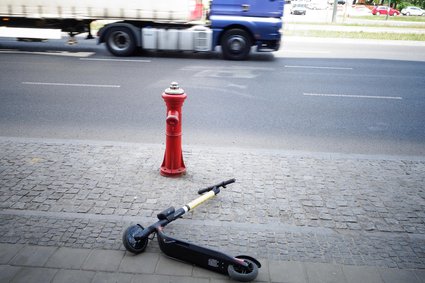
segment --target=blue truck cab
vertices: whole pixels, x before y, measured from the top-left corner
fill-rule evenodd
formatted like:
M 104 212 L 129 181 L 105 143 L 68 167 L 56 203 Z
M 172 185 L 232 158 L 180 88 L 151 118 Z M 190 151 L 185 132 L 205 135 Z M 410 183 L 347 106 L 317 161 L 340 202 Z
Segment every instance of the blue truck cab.
M 274 51 L 278 50 L 280 46 L 281 36 L 282 20 L 284 5 L 284 0 L 213 0 L 210 7 L 210 14 L 209 19 L 211 23 L 210 26 L 213 31 L 213 46 L 221 45 L 223 55 L 226 59 L 237 60 L 242 60 L 247 58 L 252 46 L 256 47 L 257 51 Z

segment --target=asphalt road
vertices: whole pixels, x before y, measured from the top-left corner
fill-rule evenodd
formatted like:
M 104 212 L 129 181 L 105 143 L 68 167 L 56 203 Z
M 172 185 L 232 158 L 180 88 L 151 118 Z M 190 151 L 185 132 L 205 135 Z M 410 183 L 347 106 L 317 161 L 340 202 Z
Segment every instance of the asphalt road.
M 407 155 L 423 156 L 425 152 L 425 45 L 381 44 L 374 42 L 287 39 L 280 51 L 273 54 L 254 54 L 249 61 L 237 62 L 221 60 L 219 53 L 145 53 L 135 57 L 125 58 L 112 57 L 103 46 L 97 46 L 94 41 L 81 40 L 78 46 L 66 46 L 64 40 L 44 43 L 23 43 L 0 38 L 0 136 L 70 139 L 85 139 L 156 143 L 164 143 L 165 107 L 161 94 L 171 81 L 176 81 L 185 89 L 188 96 L 183 109 L 183 145 L 276 149 L 363 154 Z

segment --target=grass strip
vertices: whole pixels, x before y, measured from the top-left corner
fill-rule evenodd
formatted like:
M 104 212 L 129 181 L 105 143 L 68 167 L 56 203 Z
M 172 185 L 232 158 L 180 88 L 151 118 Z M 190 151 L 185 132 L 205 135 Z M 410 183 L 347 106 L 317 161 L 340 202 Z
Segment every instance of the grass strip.
M 384 28 L 405 29 L 412 29 L 410 28 L 419 29 L 424 29 L 425 31 L 425 22 L 416 24 L 398 25 L 395 24 L 390 22 L 377 22 L 375 23 L 371 21 L 372 22 L 362 23 L 336 23 L 314 22 L 285 22 L 284 25 L 306 25 L 327 26 L 342 26 L 351 27 L 349 26 L 356 27 L 371 27 Z
M 389 40 L 398 40 L 421 41 L 425 41 L 425 34 L 401 33 L 380 33 L 356 32 L 351 32 L 329 31 L 307 30 L 293 30 L 295 31 L 288 30 L 284 30 L 283 35 L 294 36 L 315 37 L 338 38 L 349 38 L 366 39 Z
M 425 16 L 389 16 L 387 20 L 386 17 L 386 15 L 372 15 L 368 16 L 354 16 L 350 18 L 357 19 L 376 20 L 382 21 L 393 22 L 402 22 L 400 21 L 407 22 L 425 22 Z

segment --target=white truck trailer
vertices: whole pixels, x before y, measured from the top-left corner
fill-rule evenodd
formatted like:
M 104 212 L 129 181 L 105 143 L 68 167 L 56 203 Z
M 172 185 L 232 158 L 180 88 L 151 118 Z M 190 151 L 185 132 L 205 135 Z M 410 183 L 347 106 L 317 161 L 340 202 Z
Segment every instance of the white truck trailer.
M 64 19 L 81 21 L 85 20 L 108 19 L 118 19 L 152 21 L 179 22 L 189 22 L 200 15 L 195 15 L 196 9 L 200 7 L 201 3 L 195 0 L 119 0 L 69 0 L 65 1 L 61 0 L 0 0 L 0 16 L 4 17 L 25 18 L 30 19 L 47 20 Z
M 23 28 L 54 29 L 67 32 L 72 36 L 79 33 L 90 32 L 90 22 L 97 20 L 109 20 L 116 21 L 120 20 L 133 21 L 149 21 L 166 23 L 187 23 L 195 20 L 199 20 L 202 15 L 202 3 L 196 0 L 119 0 L 35 0 L 0 0 L 0 8 L 1 26 L 5 26 L 9 27 L 7 35 L 11 35 L 15 32 L 19 36 L 20 32 L 30 38 L 37 36 L 29 30 L 25 33 Z

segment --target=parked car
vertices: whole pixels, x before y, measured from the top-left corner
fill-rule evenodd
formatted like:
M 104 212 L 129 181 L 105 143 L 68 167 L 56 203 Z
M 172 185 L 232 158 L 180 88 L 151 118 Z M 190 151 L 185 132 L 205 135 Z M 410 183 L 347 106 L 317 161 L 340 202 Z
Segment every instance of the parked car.
M 344 0 L 337 0 L 337 4 L 340 5 L 345 5 L 346 1 Z M 335 4 L 334 3 L 334 0 L 328 0 L 328 4 L 331 5 Z
M 424 16 L 425 14 L 425 10 L 421 9 L 422 8 L 411 6 L 409 6 L 401 10 L 401 12 L 403 15 L 410 16 Z
M 307 6 L 308 9 L 315 10 L 323 10 L 327 9 L 328 5 L 326 2 L 310 2 Z
M 372 13 L 374 15 L 385 15 L 389 14 L 391 16 L 396 16 L 400 14 L 401 13 L 397 10 L 386 6 L 378 6 L 373 8 Z
M 371 9 L 370 9 L 367 7 L 362 5 L 360 6 L 352 6 L 350 10 L 349 8 L 348 11 L 349 16 L 369 16 L 371 13 Z
M 306 4 L 302 4 L 300 3 L 298 4 L 292 4 L 292 6 L 290 10 L 290 13 L 296 15 L 306 15 Z

